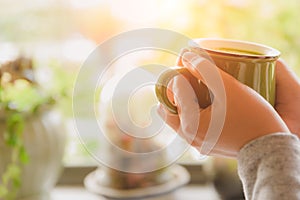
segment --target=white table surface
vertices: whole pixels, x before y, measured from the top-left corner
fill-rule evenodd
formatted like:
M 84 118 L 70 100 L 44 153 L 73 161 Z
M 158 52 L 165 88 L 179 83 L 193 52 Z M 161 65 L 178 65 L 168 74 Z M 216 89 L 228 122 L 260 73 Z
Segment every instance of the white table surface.
M 210 185 L 187 185 L 185 186 L 180 188 L 172 192 L 162 195 L 156 197 L 140 198 L 137 200 L 219 200 L 219 199 L 214 188 Z M 51 196 L 51 200 L 107 200 L 107 198 L 102 197 L 89 192 L 82 186 L 58 186 L 52 191 Z

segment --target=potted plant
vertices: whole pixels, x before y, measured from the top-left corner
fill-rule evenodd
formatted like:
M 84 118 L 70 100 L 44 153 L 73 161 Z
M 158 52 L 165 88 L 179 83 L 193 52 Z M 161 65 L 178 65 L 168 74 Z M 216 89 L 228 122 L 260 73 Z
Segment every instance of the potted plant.
M 43 199 L 55 184 L 59 177 L 64 149 L 65 137 L 62 127 L 61 116 L 52 110 L 60 95 L 54 95 L 43 90 L 34 78 L 34 71 L 32 59 L 20 57 L 15 60 L 0 65 L 0 199 Z

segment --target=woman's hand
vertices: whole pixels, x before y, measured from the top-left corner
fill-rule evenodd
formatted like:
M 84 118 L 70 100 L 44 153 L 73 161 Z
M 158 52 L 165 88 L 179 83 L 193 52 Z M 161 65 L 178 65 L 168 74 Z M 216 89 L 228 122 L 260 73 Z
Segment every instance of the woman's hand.
M 276 68 L 276 103 L 275 108 L 281 117 L 288 127 L 290 131 L 300 137 L 300 81 L 292 71 L 288 67 L 282 60 L 278 60 Z
M 231 157 L 235 157 L 240 149 L 248 142 L 261 136 L 277 132 L 289 132 L 288 128 L 272 106 L 257 93 L 228 74 L 217 68 L 214 64 L 192 52 L 184 52 L 181 62 L 192 74 L 200 80 L 204 81 L 212 92 L 214 97 L 212 105 L 204 109 L 200 109 L 195 98 L 194 92 L 191 88 L 188 81 L 180 76 L 175 77 L 172 86 L 175 100 L 178 110 L 178 115 L 170 114 L 161 104 L 158 110 L 163 119 L 181 136 L 198 149 L 202 153 L 211 155 L 215 155 Z M 222 91 L 214 81 L 206 81 L 211 79 L 216 75 L 210 74 L 210 69 L 215 69 L 219 76 L 224 87 L 225 95 L 222 95 Z M 218 127 L 210 126 L 217 123 Z M 214 141 L 210 136 L 217 137 Z

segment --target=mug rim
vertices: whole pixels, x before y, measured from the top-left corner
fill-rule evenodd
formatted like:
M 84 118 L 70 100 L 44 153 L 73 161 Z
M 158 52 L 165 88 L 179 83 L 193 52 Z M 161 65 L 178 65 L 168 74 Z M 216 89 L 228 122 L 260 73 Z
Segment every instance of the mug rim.
M 231 39 L 215 38 L 196 38 L 194 39 L 193 39 L 188 42 L 188 46 L 194 48 L 199 48 L 204 50 L 208 52 L 209 53 L 226 56 L 230 56 L 242 58 L 259 59 L 274 59 L 274 60 L 278 59 L 281 53 L 276 49 L 272 47 L 262 44 L 248 41 Z M 242 50 L 249 51 L 249 49 L 245 47 L 251 47 L 250 51 L 254 50 L 253 51 L 261 53 L 263 55 L 245 54 L 240 54 L 232 52 L 226 52 L 221 50 L 215 49 L 211 46 L 219 46 L 214 48 L 223 48 L 225 47 L 219 44 L 221 43 L 224 45 L 229 48 L 234 48 Z M 209 43 L 210 43 L 210 47 L 208 47 L 209 45 L 204 46 L 204 42 Z

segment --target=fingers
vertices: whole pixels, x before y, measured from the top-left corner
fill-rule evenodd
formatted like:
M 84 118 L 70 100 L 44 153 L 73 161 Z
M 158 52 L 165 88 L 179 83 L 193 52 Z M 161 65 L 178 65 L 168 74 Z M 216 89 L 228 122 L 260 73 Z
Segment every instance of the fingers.
M 276 64 L 276 81 L 280 83 L 282 85 L 284 85 L 297 84 L 299 88 L 300 86 L 300 81 L 299 79 L 293 71 L 288 66 L 284 61 L 285 60 L 279 59 Z
M 183 66 L 182 59 L 182 57 L 184 53 L 190 51 L 186 48 L 182 48 L 180 51 L 180 52 L 176 60 L 176 66 Z
M 210 90 L 215 94 L 223 93 L 224 86 L 223 81 L 235 81 L 233 77 L 219 69 L 216 65 L 209 60 L 202 57 L 192 52 L 184 52 L 182 61 L 185 67 L 187 67 L 192 74 L 207 85 Z
M 202 69 L 200 68 L 207 66 L 209 67 L 213 64 L 209 62 L 206 61 L 209 61 L 205 59 L 192 52 L 186 52 L 181 56 L 182 58 L 182 64 L 189 69 L 192 74 L 200 80 L 205 82 L 201 74 L 197 68 Z
M 182 137 L 189 143 L 195 146 L 201 146 L 201 144 L 203 137 L 198 136 L 196 141 L 195 141 L 197 134 L 199 124 L 200 110 L 196 95 L 191 85 L 187 79 L 179 75 L 174 78 L 173 83 L 173 89 L 172 89 L 174 96 L 175 104 L 178 110 L 178 115 L 173 114 L 166 110 L 163 105 L 159 105 L 158 110 L 159 115 L 163 118 L 166 123 Z
M 161 117 L 173 130 L 177 131 L 179 129 L 180 125 L 180 120 L 178 115 L 173 114 L 166 109 L 164 107 L 162 104 L 159 104 L 157 111 L 158 113 Z
M 190 113 L 194 113 L 198 115 L 195 120 L 188 118 L 189 113 L 190 112 L 185 111 L 181 111 L 180 116 L 182 126 L 186 128 L 182 130 L 187 136 L 190 140 L 192 136 L 194 139 L 191 145 L 201 147 L 201 151 L 207 154 L 213 150 L 214 146 L 213 144 L 216 144 L 222 132 L 223 126 L 225 121 L 226 113 L 226 101 L 227 101 L 224 83 L 223 84 L 223 79 L 227 82 L 231 83 L 236 81 L 235 79 L 218 68 L 218 67 L 208 60 L 192 52 L 184 52 L 182 62 L 196 78 L 205 83 L 209 89 L 213 94 L 214 98 L 211 106 L 201 110 L 201 119 L 199 119 L 200 113 L 195 111 L 196 109 L 192 107 Z M 183 125 L 197 121 L 199 124 L 190 124 L 185 126 Z M 192 131 L 196 129 L 198 130 L 198 134 L 196 138 L 195 137 L 195 132 Z M 180 96 L 182 97 L 188 91 L 184 91 Z M 187 120 L 183 120 L 186 118 L 187 116 Z M 185 113 L 186 116 L 182 115 Z
M 283 60 L 282 61 L 281 59 L 277 61 L 276 66 L 276 89 L 277 95 L 276 100 L 276 104 L 283 103 L 284 103 L 289 100 L 295 99 L 295 95 L 300 95 L 300 81 L 299 79 L 293 71 L 285 64 Z
M 299 79 L 291 69 L 285 64 L 283 60 L 279 60 L 276 64 L 276 103 L 275 107 L 277 111 L 286 124 L 291 132 L 296 134 L 300 137 L 300 128 L 299 124 L 300 112 L 299 101 L 300 103 L 300 83 Z
M 175 102 L 177 106 L 178 110 L 178 114 L 180 119 L 180 128 L 179 132 L 189 141 L 193 141 L 197 134 L 199 123 L 200 114 L 200 110 L 196 94 L 188 80 L 182 76 L 179 75 L 174 78 L 173 89 L 175 97 Z

